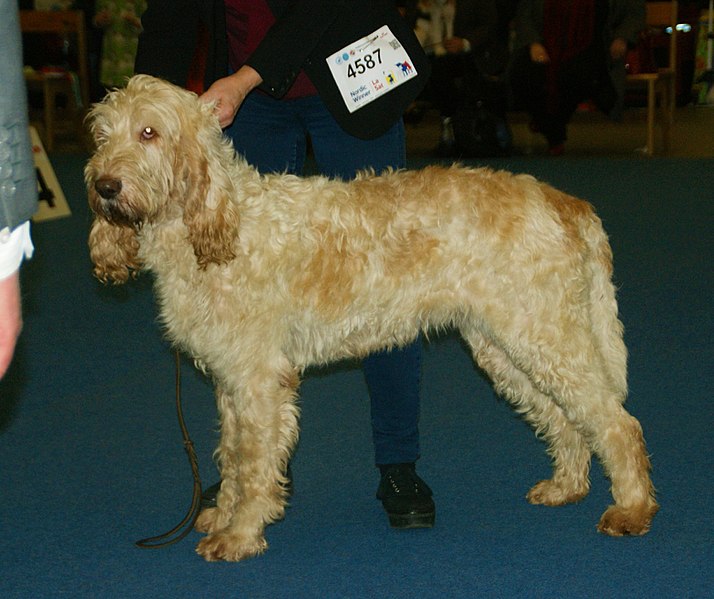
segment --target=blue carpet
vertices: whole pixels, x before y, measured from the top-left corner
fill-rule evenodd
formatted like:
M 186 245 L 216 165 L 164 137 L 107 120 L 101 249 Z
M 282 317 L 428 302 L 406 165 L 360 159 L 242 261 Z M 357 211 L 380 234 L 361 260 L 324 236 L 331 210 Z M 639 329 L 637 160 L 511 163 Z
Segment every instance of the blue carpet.
M 641 420 L 654 466 L 653 476 L 662 507 L 647 537 L 615 539 L 596 534 L 595 523 L 610 501 L 608 483 L 596 463 L 591 494 L 577 506 L 542 508 L 529 506 L 523 498 L 530 485 L 550 474 L 542 443 L 489 388 L 454 335 L 444 335 L 425 347 L 420 471 L 436 491 L 437 523 L 433 531 L 391 531 L 374 495 L 378 477 L 372 463 L 367 394 L 360 370 L 350 363 L 310 372 L 302 388 L 302 438 L 293 463 L 295 494 L 285 520 L 266 530 L 270 548 L 264 556 L 239 564 L 207 564 L 193 552 L 198 533 L 171 548 L 148 551 L 135 548 L 134 540 L 169 530 L 183 515 L 190 501 L 191 477 L 174 414 L 173 358 L 159 331 L 148 276 L 121 288 L 104 288 L 93 280 L 85 243 L 89 220 L 82 186 L 82 156 L 58 155 L 51 158 L 74 216 L 35 225 L 36 257 L 22 268 L 26 324 L 16 358 L 0 390 L 0 597 L 244 597 L 249 598 L 464 597 L 712 597 L 714 528 L 712 515 L 713 321 L 714 166 L 710 160 L 509 159 L 490 162 L 495 166 L 533 174 L 594 203 L 612 239 L 622 318 L 631 357 L 629 410 Z M 211 454 L 217 438 L 211 385 L 186 362 L 183 377 L 184 411 L 198 452 L 205 483 L 216 480 Z

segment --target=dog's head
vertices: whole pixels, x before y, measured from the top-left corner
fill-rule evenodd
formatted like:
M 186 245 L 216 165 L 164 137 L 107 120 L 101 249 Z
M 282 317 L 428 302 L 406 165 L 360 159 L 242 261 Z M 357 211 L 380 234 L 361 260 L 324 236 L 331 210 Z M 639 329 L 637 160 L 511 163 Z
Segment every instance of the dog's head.
M 125 281 L 130 271 L 138 268 L 136 232 L 144 225 L 179 219 L 186 225 L 188 239 L 193 245 L 198 267 L 205 268 L 211 263 L 224 263 L 235 257 L 233 248 L 238 229 L 238 214 L 231 199 L 236 193 L 228 168 L 233 163 L 233 148 L 222 133 L 212 105 L 201 102 L 195 94 L 161 80 L 145 75 L 131 77 L 125 88 L 112 91 L 99 103 L 93 106 L 86 119 L 97 149 L 84 169 L 90 207 L 96 216 L 90 236 L 90 247 L 96 275 L 102 280 Z

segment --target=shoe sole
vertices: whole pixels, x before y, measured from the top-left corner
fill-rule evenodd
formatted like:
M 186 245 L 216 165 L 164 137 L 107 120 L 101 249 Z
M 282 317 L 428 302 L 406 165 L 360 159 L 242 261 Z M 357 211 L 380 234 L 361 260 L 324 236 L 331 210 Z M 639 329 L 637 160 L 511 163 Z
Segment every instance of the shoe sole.
M 395 529 L 431 528 L 434 526 L 435 520 L 435 513 L 427 513 L 423 514 L 388 514 L 390 526 Z

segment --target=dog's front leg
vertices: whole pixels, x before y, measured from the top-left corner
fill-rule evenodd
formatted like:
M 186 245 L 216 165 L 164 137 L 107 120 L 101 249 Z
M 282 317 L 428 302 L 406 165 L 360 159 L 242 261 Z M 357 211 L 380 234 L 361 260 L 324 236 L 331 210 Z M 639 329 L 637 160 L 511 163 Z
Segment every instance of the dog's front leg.
M 263 534 L 265 526 L 283 517 L 286 503 L 286 486 L 285 469 L 297 438 L 298 424 L 298 412 L 295 401 L 298 376 L 288 367 L 265 378 L 255 375 L 235 393 L 229 393 L 224 388 L 218 389 L 217 396 L 221 420 L 221 438 L 217 454 L 223 483 L 217 498 L 217 507 L 205 510 L 198 519 L 196 528 L 210 534 L 198 544 L 197 552 L 209 561 L 237 561 L 261 554 L 268 547 Z

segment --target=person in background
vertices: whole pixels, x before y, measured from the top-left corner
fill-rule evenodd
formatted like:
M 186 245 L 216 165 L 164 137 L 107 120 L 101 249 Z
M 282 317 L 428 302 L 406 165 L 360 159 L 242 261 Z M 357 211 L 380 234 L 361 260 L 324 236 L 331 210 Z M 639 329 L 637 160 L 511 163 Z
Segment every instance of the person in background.
M 470 109 L 480 103 L 505 118 L 505 105 L 499 105 L 491 96 L 492 85 L 488 78 L 496 78 L 506 66 L 506 48 L 497 38 L 498 15 L 495 0 L 429 0 L 428 27 L 422 25 L 429 33 L 425 38 L 425 49 L 432 58 L 432 72 L 430 84 L 430 97 L 440 113 L 441 125 L 437 154 L 444 156 L 454 155 L 456 142 L 453 129 L 453 118 L 459 109 Z M 417 29 L 422 18 L 417 20 Z
M 11 362 L 22 325 L 19 273 L 19 267 L 24 257 L 29 258 L 33 252 L 29 220 L 37 208 L 37 183 L 29 135 L 26 90 L 23 75 L 22 43 L 19 25 L 18 6 L 16 0 L 0 0 L 0 379 L 4 376 Z
M 628 45 L 635 45 L 639 32 L 645 28 L 645 0 L 522 0 L 516 13 L 514 54 L 509 76 L 516 108 L 527 110 L 532 117 L 531 128 L 544 135 L 548 143 L 550 155 L 557 156 L 564 152 L 567 135 L 567 126 L 579 104 L 586 100 L 592 100 L 598 108 L 614 119 L 620 118 L 624 103 L 625 61 Z
M 416 35 L 432 63 L 432 73 L 428 87 L 419 99 L 406 112 L 405 121 L 415 123 L 420 121 L 426 106 L 436 107 L 440 114 L 440 133 L 436 153 L 440 156 L 460 157 L 469 155 L 468 149 L 459 144 L 455 131 L 455 115 L 460 114 L 464 117 L 480 111 L 489 113 L 489 122 L 498 122 L 503 131 L 507 133 L 506 116 L 508 97 L 502 77 L 508 62 L 508 39 L 501 35 L 499 12 L 495 0 L 401 0 L 400 10 L 412 25 Z M 493 148 L 494 155 L 500 155 L 505 148 Z
M 150 0 L 144 14 L 135 71 L 158 76 L 185 87 L 200 38 L 205 37 L 205 101 L 215 103 L 219 121 L 239 153 L 262 172 L 303 173 L 309 143 L 320 174 L 349 180 L 361 169 L 404 168 L 406 161 L 405 136 L 401 114 L 423 87 L 430 69 L 416 38 L 390 1 L 380 0 Z M 418 426 L 421 347 L 419 339 L 408 346 L 370 356 L 364 360 L 364 370 L 370 394 L 376 463 L 381 474 L 377 493 L 394 528 L 432 527 L 436 511 L 429 486 L 416 474 L 415 464 L 420 455 Z M 360 63 L 367 74 L 380 75 L 378 54 L 362 55 L 366 38 L 386 24 L 401 43 L 393 46 L 408 52 L 393 76 L 411 78 L 372 102 L 349 112 L 338 79 L 325 60 L 341 49 L 349 58 L 351 49 L 364 58 L 361 63 L 330 61 L 335 66 L 353 64 L 352 76 L 360 77 Z M 216 485 L 204 492 L 204 506 L 215 505 Z
M 134 74 L 134 64 L 138 42 L 138 36 L 141 30 L 141 23 L 140 18 L 146 8 L 146 0 L 96 0 L 96 12 L 92 20 L 94 26 L 103 31 L 100 58 L 100 67 L 99 78 L 100 82 L 105 89 L 123 86 L 128 78 Z

